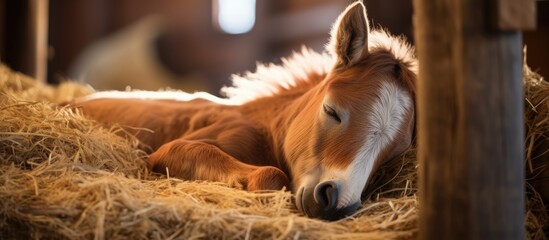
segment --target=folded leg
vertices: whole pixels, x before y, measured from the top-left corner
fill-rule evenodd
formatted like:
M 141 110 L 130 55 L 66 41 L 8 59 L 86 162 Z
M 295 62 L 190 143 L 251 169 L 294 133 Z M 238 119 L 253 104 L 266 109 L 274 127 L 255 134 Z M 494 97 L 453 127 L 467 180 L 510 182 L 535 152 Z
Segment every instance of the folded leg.
M 289 187 L 289 181 L 285 173 L 276 167 L 266 166 L 256 166 L 244 163 L 238 160 L 226 153 L 216 146 L 202 141 L 177 139 L 163 145 L 155 152 L 150 155 L 148 163 L 150 170 L 166 174 L 168 171 L 170 176 L 188 180 L 204 180 L 224 182 L 232 186 L 236 186 L 243 187 L 250 191 L 259 190 L 278 190 L 283 188 L 284 186 Z

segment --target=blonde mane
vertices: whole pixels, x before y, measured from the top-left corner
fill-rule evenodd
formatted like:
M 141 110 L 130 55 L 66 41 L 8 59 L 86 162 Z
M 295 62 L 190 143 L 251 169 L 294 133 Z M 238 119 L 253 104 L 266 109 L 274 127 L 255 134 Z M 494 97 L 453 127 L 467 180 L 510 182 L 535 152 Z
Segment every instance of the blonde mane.
M 311 49 L 303 46 L 300 52 L 294 52 L 290 57 L 281 59 L 282 63 L 278 65 L 273 63 L 264 64 L 258 63 L 255 72 L 248 71 L 241 75 L 235 74 L 231 76 L 232 86 L 224 87 L 221 90 L 222 94 L 234 101 L 244 103 L 262 97 L 271 96 L 277 93 L 282 89 L 289 89 L 295 86 L 298 81 L 306 81 L 309 75 L 313 73 L 320 75 L 325 75 L 330 71 L 335 61 L 331 55 L 325 52 L 318 53 Z
M 243 103 L 251 101 L 261 97 L 273 96 L 281 91 L 289 90 L 296 86 L 299 81 L 307 81 L 310 75 L 314 74 L 322 76 L 328 74 L 332 69 L 335 63 L 335 55 L 332 50 L 332 41 L 328 43 L 324 52 L 320 53 L 303 46 L 300 52 L 294 52 L 290 57 L 281 59 L 282 64 L 267 63 L 269 64 L 258 63 L 255 71 L 247 71 L 241 75 L 235 74 L 231 76 L 232 84 L 233 85 L 221 88 L 221 93 L 233 102 L 239 103 Z M 417 74 L 417 63 L 413 47 L 407 43 L 403 37 L 394 37 L 384 30 L 372 30 L 369 35 L 368 40 L 368 47 L 371 52 L 385 50 L 392 53 L 396 59 L 408 65 L 413 72 Z
M 418 65 L 414 47 L 409 44 L 403 36 L 395 36 L 391 35 L 388 31 L 379 29 L 378 31 L 377 29 L 370 32 L 368 39 L 369 52 L 374 52 L 377 50 L 386 50 L 393 54 L 397 60 L 407 65 L 411 71 L 417 74 L 418 72 Z

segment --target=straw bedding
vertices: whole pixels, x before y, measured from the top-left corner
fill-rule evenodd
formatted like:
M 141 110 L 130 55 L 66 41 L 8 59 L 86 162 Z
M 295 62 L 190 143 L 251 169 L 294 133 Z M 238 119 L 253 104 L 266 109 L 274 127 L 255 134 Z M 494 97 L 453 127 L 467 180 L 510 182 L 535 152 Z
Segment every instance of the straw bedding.
M 248 192 L 228 187 L 220 183 L 184 181 L 150 173 L 145 168 L 146 154 L 137 149 L 137 140 L 131 136 L 120 137 L 122 129 L 115 127 L 106 130 L 73 110 L 56 106 L 60 102 L 91 93 L 91 89 L 81 84 L 67 83 L 54 87 L 37 83 L 25 76 L 0 65 L 0 239 L 23 238 L 70 239 L 256 239 L 412 239 L 418 236 L 418 209 L 415 150 L 411 149 L 399 158 L 382 166 L 368 190 L 363 204 L 356 216 L 331 223 L 304 217 L 293 207 L 291 194 L 286 191 L 262 192 Z M 526 95 L 528 100 L 526 116 L 529 142 L 547 138 L 549 106 L 549 84 L 541 81 L 541 77 L 529 71 L 525 71 Z M 543 230 L 548 220 L 538 193 L 529 188 L 527 195 L 526 227 L 529 239 L 541 239 L 545 237 Z M 536 106 L 534 113 L 530 106 Z

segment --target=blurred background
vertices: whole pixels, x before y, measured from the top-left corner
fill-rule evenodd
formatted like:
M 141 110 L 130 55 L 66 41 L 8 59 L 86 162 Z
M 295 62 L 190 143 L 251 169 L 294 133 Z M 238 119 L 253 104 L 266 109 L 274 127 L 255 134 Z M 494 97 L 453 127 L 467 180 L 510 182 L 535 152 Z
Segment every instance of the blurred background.
M 300 49 L 302 44 L 320 52 L 328 40 L 330 27 L 335 19 L 352 0 L 131 0 L 0 0 L 0 60 L 16 70 L 35 76 L 40 80 L 55 84 L 66 78 L 89 83 L 98 90 L 131 88 L 153 90 L 168 87 L 191 91 L 200 90 L 218 94 L 221 86 L 229 84 L 229 75 L 255 69 L 256 62 L 278 62 L 280 58 Z M 413 43 L 412 15 L 413 11 L 411 0 L 365 0 L 369 18 L 374 24 L 388 29 L 394 34 L 403 34 Z M 538 17 L 538 26 L 536 30 L 524 32 L 524 41 L 528 46 L 528 64 L 544 76 L 549 76 L 549 1 L 537 1 Z

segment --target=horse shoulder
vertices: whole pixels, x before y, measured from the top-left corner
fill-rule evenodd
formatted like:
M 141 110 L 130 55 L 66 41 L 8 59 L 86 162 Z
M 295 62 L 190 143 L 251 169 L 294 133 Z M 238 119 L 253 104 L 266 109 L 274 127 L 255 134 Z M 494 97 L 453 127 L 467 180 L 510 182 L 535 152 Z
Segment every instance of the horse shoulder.
M 216 146 L 228 154 L 245 163 L 256 165 L 274 165 L 272 160 L 271 147 L 267 136 L 265 127 L 261 124 L 252 120 L 242 113 L 240 107 L 230 107 L 218 109 L 209 109 L 202 111 L 194 116 L 191 120 L 189 131 L 188 131 L 180 137 L 187 140 L 193 140 L 204 141 Z

